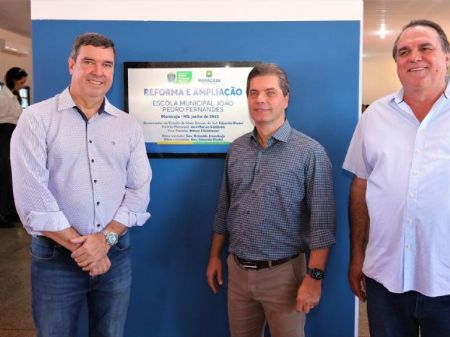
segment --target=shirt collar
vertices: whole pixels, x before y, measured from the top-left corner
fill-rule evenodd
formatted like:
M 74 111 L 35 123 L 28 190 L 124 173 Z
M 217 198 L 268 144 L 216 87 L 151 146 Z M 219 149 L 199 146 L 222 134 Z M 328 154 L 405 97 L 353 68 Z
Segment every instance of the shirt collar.
M 447 100 L 450 99 L 450 93 L 449 78 L 446 78 L 447 83 L 446 88 L 444 91 L 444 96 Z
M 396 104 L 399 104 L 403 102 L 403 98 L 404 92 L 402 87 L 399 91 L 394 94 L 393 99 Z
M 270 138 L 269 140 L 269 144 L 272 143 L 271 139 L 278 141 L 287 142 L 292 129 L 287 119 L 285 119 L 285 120 L 281 127 L 278 128 L 275 132 Z M 251 136 L 252 138 L 257 141 L 257 132 L 256 127 L 252 130 Z
M 400 104 L 401 103 L 405 100 L 403 98 L 404 94 L 403 86 L 399 91 L 394 94 L 393 99 L 396 104 Z M 443 93 L 444 98 L 448 100 L 449 98 L 450 100 L 450 89 L 449 82 L 450 82 L 448 78 L 446 78 L 446 88 Z
M 69 91 L 69 87 L 68 87 L 60 94 L 59 98 L 58 111 L 65 110 L 63 109 L 77 108 L 75 103 L 72 98 Z M 118 116 L 118 112 L 114 109 L 112 104 L 110 103 L 106 97 L 104 97 L 104 100 L 98 112 L 100 115 L 101 113 L 105 112 L 113 116 Z

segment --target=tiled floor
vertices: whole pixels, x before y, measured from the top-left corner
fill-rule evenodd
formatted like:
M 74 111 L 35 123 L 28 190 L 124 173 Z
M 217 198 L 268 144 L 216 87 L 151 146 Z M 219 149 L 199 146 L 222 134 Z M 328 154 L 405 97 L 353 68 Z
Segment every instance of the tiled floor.
M 30 236 L 21 228 L 0 228 L 0 235 L 2 242 L 0 248 L 0 337 L 35 337 L 34 328 L 31 316 L 30 293 L 29 248 Z
M 0 337 L 35 337 L 32 319 L 31 317 L 30 292 L 29 257 L 29 248 L 30 236 L 21 228 L 0 228 L 0 238 L 2 238 L 2 243 L 0 246 Z M 365 304 L 360 302 L 359 319 L 360 317 L 359 337 L 369 337 Z

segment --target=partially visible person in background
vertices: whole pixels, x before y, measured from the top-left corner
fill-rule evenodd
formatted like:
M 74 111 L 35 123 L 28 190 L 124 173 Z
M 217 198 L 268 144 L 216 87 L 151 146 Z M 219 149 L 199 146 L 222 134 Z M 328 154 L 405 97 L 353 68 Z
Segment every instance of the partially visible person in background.
M 369 106 L 369 104 L 362 104 L 361 107 L 361 113 L 364 113 L 365 111 Z
M 10 142 L 12 134 L 16 126 L 17 121 L 22 111 L 21 104 L 21 98 L 19 92 L 25 85 L 27 78 L 27 72 L 23 69 L 17 67 L 13 67 L 6 72 L 5 79 L 5 85 L 0 92 L 0 227 L 12 227 L 14 222 L 18 220 L 18 216 L 15 208 L 12 188 L 12 184 L 10 160 Z

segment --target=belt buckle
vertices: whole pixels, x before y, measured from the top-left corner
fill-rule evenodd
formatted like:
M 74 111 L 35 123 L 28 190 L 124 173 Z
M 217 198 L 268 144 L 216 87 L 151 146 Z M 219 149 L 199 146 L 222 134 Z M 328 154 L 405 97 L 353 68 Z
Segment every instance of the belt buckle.
M 236 260 L 240 266 L 241 266 L 245 269 L 250 269 L 254 270 L 258 269 L 258 268 L 257 264 L 253 263 L 250 261 L 243 259 L 242 259 L 237 256 L 236 255 Z
M 254 264 L 252 264 L 248 263 L 244 261 L 240 263 L 243 268 L 246 269 L 254 269 L 252 270 L 258 269 L 258 266 Z

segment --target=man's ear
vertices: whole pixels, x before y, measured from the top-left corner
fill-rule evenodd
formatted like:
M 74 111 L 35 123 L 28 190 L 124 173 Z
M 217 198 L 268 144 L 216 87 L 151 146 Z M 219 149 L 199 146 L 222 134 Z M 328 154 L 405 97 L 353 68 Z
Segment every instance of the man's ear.
M 289 104 L 289 96 L 290 98 L 289 93 L 287 93 L 287 95 L 285 97 L 286 106 L 285 109 L 287 109 Z
M 75 66 L 75 62 L 70 56 L 68 59 L 68 65 L 69 73 L 72 75 L 74 64 Z

